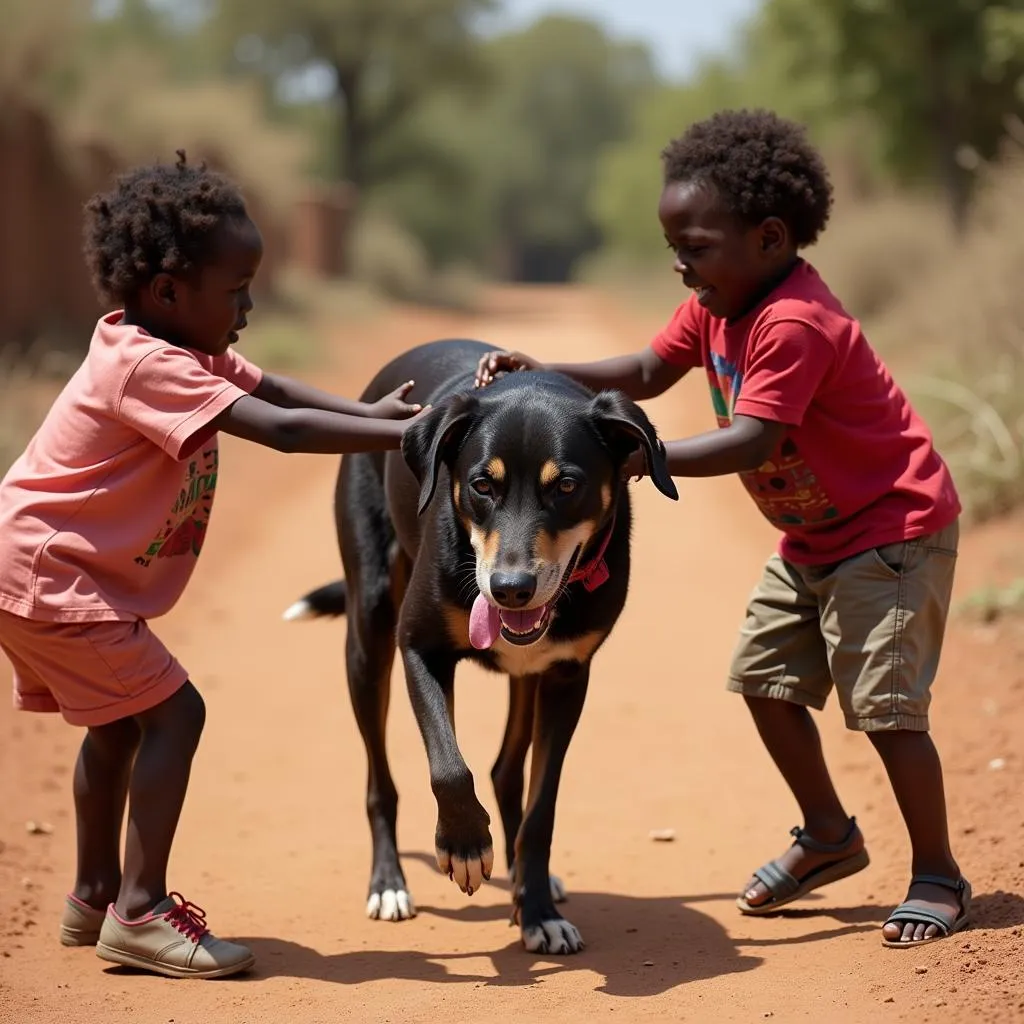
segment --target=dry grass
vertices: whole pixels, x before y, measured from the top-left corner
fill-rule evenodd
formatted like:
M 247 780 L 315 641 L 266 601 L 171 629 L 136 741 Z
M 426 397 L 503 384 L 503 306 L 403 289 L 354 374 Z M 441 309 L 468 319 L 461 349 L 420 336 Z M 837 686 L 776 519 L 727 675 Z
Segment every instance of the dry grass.
M 912 274 L 899 299 L 871 325 L 874 344 L 898 365 L 913 369 L 904 375 L 908 391 L 934 431 L 940 449 L 954 472 L 968 519 L 979 520 L 1007 511 L 1024 500 L 1024 288 L 1024 156 L 1018 155 L 992 171 L 969 237 L 957 246 L 945 248 L 926 272 Z
M 62 134 L 71 149 L 83 143 L 102 142 L 114 149 L 127 163 L 173 160 L 178 147 L 223 167 L 271 210 L 286 211 L 302 188 L 311 142 L 307 134 L 267 122 L 255 82 L 213 81 L 170 85 L 154 58 L 139 51 L 127 50 L 111 55 L 102 67 L 89 72 L 80 91 L 56 113 Z M 125 89 L 124 82 L 132 82 L 132 89 Z
M 387 308 L 387 302 L 363 282 L 317 279 L 294 268 L 285 268 L 278 276 L 273 300 L 259 306 L 254 312 L 242 340 L 243 353 L 252 361 L 269 370 L 289 372 L 319 368 L 329 363 L 331 354 L 326 343 L 332 331 L 340 325 L 372 320 Z
M 947 218 L 939 203 L 926 198 L 894 195 L 857 200 L 839 194 L 831 220 L 819 243 L 805 254 L 853 316 L 870 323 L 883 316 L 919 280 L 926 279 L 939 264 L 947 258 L 952 241 Z
M 3 7 L 3 24 L 0 30 L 0 100 L 10 96 L 46 114 L 53 122 L 66 157 L 72 163 L 80 154 L 80 145 L 99 143 L 126 163 L 174 160 L 174 149 L 183 148 L 227 170 L 268 209 L 285 209 L 301 188 L 313 144 L 307 132 L 268 122 L 264 101 L 255 83 L 222 78 L 186 83 L 174 80 L 161 55 L 140 45 L 98 46 L 88 35 L 91 0 L 8 0 Z
M 78 27 L 87 7 L 85 0 L 15 0 L 4 4 L 2 30 L 0 34 L 0 96 L 15 95 L 36 103 L 44 96 L 47 77 L 54 69 L 69 59 L 79 35 Z
M 1024 580 L 1018 578 L 1006 587 L 987 586 L 971 593 L 955 607 L 955 613 L 966 619 L 987 624 L 992 623 L 1005 616 L 1019 616 L 1024 610 Z
M 481 277 L 468 265 L 455 265 L 438 270 L 431 267 L 426 250 L 418 240 L 385 214 L 370 209 L 354 223 L 350 241 L 352 272 L 355 279 L 389 300 L 463 311 L 472 311 L 478 306 Z

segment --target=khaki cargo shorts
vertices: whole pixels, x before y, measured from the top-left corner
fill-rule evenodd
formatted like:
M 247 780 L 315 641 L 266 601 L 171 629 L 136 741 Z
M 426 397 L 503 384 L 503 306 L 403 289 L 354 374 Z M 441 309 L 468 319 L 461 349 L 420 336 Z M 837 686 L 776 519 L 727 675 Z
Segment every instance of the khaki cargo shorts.
M 927 731 L 931 686 L 937 670 L 947 620 L 959 540 L 959 523 L 955 523 L 932 535 L 868 550 L 830 566 L 797 566 L 774 554 L 767 562 L 762 579 L 753 592 L 730 669 L 728 689 L 748 696 L 780 699 L 821 710 L 834 684 L 848 728 L 860 731 L 903 730 Z

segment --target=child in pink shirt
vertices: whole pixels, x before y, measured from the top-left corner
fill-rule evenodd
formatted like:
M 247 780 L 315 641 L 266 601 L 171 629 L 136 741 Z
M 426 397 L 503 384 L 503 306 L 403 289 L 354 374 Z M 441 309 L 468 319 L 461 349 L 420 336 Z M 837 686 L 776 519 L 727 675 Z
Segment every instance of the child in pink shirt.
M 261 261 L 262 241 L 237 188 L 222 176 L 190 165 L 180 152 L 177 165 L 139 168 L 121 177 L 112 191 L 87 204 L 86 255 L 99 291 L 119 307 L 98 321 L 88 352 L 24 452 L 0 482 L 0 645 L 14 667 L 14 705 L 28 711 L 61 712 L 69 723 L 87 728 L 73 777 L 79 847 L 76 880 L 66 902 L 60 937 L 64 945 L 93 945 L 104 959 L 176 977 L 216 977 L 247 969 L 255 959 L 246 947 L 214 938 L 200 909 L 165 887 L 168 859 L 205 715 L 204 702 L 184 669 L 151 631 L 147 621 L 172 609 L 192 574 L 208 525 L 219 472 L 217 434 L 222 431 L 286 452 L 342 453 L 396 448 L 418 406 L 404 402 L 412 382 L 372 406 L 350 401 L 262 371 L 233 350 L 253 306 L 249 289 Z M 118 841 L 127 802 L 128 822 L 123 872 Z
M 675 269 L 692 294 L 648 347 L 631 355 L 586 364 L 547 364 L 594 389 L 618 388 L 637 401 L 664 393 L 692 369 L 704 370 L 719 429 L 666 444 L 668 466 L 673 476 L 700 477 L 737 473 L 750 496 L 783 536 L 752 593 L 731 666 L 728 688 L 744 697 L 762 740 L 796 799 L 804 820 L 787 851 L 757 869 L 737 900 L 745 915 L 772 914 L 810 891 L 864 869 L 869 861 L 863 834 L 840 802 L 823 758 L 819 735 L 808 709 L 820 709 L 835 688 L 849 729 L 865 732 L 881 757 L 911 838 L 913 861 L 908 896 L 883 925 L 883 945 L 905 949 L 950 936 L 969 921 L 971 890 L 950 849 L 940 758 L 928 732 L 931 694 L 945 630 L 958 547 L 960 503 L 948 468 L 935 450 L 931 434 L 853 319 L 799 252 L 813 244 L 828 221 L 832 196 L 826 168 L 797 125 L 764 111 L 728 111 L 693 125 L 663 153 L 665 175 L 658 213 Z M 537 368 L 538 362 L 521 353 L 495 352 L 482 358 L 476 382 L 483 387 L 499 372 Z

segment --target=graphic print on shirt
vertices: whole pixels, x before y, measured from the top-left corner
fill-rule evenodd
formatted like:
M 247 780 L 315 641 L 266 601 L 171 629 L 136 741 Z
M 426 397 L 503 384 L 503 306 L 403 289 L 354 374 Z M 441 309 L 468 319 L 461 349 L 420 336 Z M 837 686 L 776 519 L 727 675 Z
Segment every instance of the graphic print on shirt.
M 812 469 L 805 461 L 794 441 L 788 437 L 783 440 L 775 457 L 753 471 L 741 474 L 742 481 L 766 518 L 782 530 L 787 526 L 804 526 L 824 522 L 838 517 L 838 511 L 821 485 Z
M 779 528 L 810 525 L 836 518 L 839 513 L 817 479 L 816 475 L 803 458 L 793 440 L 786 437 L 775 456 L 756 470 L 740 474 L 743 483 L 767 519 Z M 739 368 L 723 356 L 712 351 L 710 371 L 708 375 L 713 407 L 719 427 L 728 427 L 733 421 L 735 406 L 742 388 L 743 376 Z
M 708 376 L 713 407 L 719 427 L 726 427 L 732 424 L 735 403 L 741 389 L 743 377 L 739 368 L 724 357 L 711 350 L 710 354 L 711 366 Z
M 202 470 L 199 469 L 199 460 L 189 461 L 181 491 L 170 512 L 163 528 L 158 535 L 150 544 L 144 554 L 135 558 L 135 563 L 143 567 L 148 567 L 154 558 L 178 557 L 189 554 L 198 557 L 202 548 L 211 511 L 217 481 L 218 449 L 201 452 Z

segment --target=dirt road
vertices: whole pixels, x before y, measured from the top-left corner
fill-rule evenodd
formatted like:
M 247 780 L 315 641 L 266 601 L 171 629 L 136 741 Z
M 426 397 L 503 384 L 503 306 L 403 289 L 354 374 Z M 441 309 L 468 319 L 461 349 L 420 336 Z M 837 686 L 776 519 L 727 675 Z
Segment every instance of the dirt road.
M 879 946 L 879 924 L 905 892 L 909 850 L 881 769 L 864 737 L 846 734 L 835 706 L 821 717 L 827 752 L 844 797 L 868 837 L 873 866 L 775 920 L 744 919 L 732 900 L 755 866 L 783 850 L 797 813 L 736 697 L 723 692 L 723 676 L 747 592 L 776 539 L 733 479 L 684 483 L 676 505 L 645 484 L 636 487 L 635 573 L 626 612 L 595 664 L 588 703 L 564 770 L 552 865 L 571 891 L 564 911 L 588 940 L 582 955 L 562 959 L 525 953 L 508 921 L 508 890 L 499 878 L 469 900 L 432 866 L 434 811 L 421 744 L 400 677 L 393 691 L 389 741 L 400 798 L 399 838 L 420 916 L 398 926 L 364 918 L 369 848 L 363 808 L 365 762 L 343 681 L 343 623 L 283 623 L 279 614 L 295 596 L 339 573 L 330 511 L 336 460 L 277 454 L 225 440 L 217 511 L 188 601 L 158 626 L 207 698 L 208 722 L 172 860 L 172 885 L 204 907 L 216 932 L 250 943 L 259 960 L 251 977 L 220 982 L 175 982 L 105 967 L 89 950 L 63 950 L 55 938 L 61 902 L 72 876 L 74 842 L 70 774 L 80 734 L 56 718 L 0 712 L 0 1021 L 216 1024 L 536 1020 L 585 1021 L 1024 1021 L 1024 796 L 1022 638 L 1012 623 L 983 630 L 958 624 L 950 637 L 935 705 L 934 732 L 945 757 L 956 850 L 975 888 L 977 928 L 951 941 L 904 953 Z M 338 368 L 319 381 L 355 395 L 380 360 L 421 340 L 455 331 L 561 358 L 608 355 L 640 344 L 653 326 L 580 292 L 501 293 L 493 312 L 474 321 L 406 313 L 339 349 Z M 483 800 L 498 821 L 487 776 L 499 742 L 506 700 L 503 680 L 464 667 L 457 683 L 458 732 Z M 967 536 L 958 591 L 962 596 L 992 570 L 1008 577 L 1023 569 L 1018 522 Z M 712 425 L 703 382 L 692 379 L 648 410 L 666 437 Z M 651 842 L 653 828 L 674 828 L 674 843 Z M 53 834 L 28 834 L 28 820 L 52 823 Z

